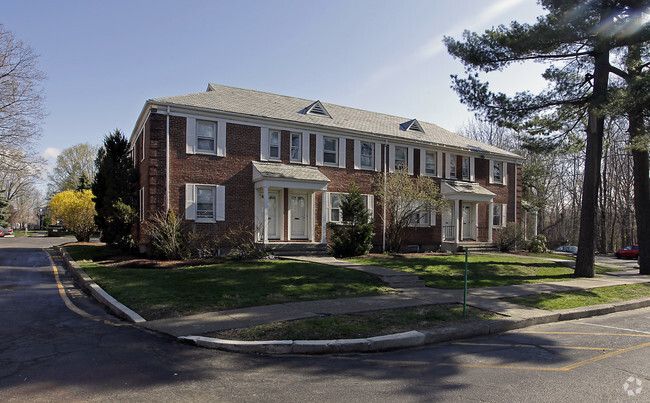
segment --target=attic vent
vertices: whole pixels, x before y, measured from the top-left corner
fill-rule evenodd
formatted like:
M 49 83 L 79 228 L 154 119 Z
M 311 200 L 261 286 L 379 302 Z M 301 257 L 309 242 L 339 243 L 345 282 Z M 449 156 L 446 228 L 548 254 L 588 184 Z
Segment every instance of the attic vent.
M 303 113 L 312 115 L 328 117 L 332 118 L 331 117 L 330 115 L 321 103 L 320 101 L 316 101 L 305 109 Z
M 413 119 L 400 125 L 401 130 L 408 131 L 413 131 L 422 133 L 426 133 L 422 127 L 419 122 L 415 119 Z

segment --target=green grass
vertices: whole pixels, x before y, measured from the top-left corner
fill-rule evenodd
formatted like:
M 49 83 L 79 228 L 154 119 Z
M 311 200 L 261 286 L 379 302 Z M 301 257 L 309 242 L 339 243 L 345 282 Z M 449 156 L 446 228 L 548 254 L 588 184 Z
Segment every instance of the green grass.
M 614 286 L 595 288 L 590 290 L 552 293 L 506 299 L 506 301 L 535 308 L 547 310 L 552 310 L 572 308 L 616 302 L 646 297 L 650 297 L 650 283 Z
M 236 329 L 209 334 L 208 336 L 237 340 L 319 340 L 357 338 L 370 337 L 407 331 L 428 329 L 453 323 L 492 319 L 499 317 L 499 315 L 468 307 L 468 318 L 462 319 L 462 305 L 434 305 L 421 307 L 396 309 L 344 315 L 328 316 L 261 325 L 248 328 Z
M 149 320 L 246 307 L 300 301 L 378 295 L 394 291 L 375 278 L 360 272 L 322 265 L 286 260 L 231 261 L 215 264 L 175 268 L 119 268 L 103 266 L 96 261 L 108 256 L 111 252 L 105 248 L 98 248 L 94 246 L 67 246 L 68 250 L 90 277 L 115 298 Z
M 518 284 L 569 280 L 575 278 L 572 269 L 562 264 L 546 260 L 541 260 L 501 254 L 497 255 L 469 255 L 468 287 L 473 288 L 500 286 Z M 450 289 L 461 289 L 464 285 L 465 254 L 461 255 L 436 255 L 417 257 L 388 256 L 351 259 L 353 262 L 370 265 L 381 266 L 392 269 L 416 274 L 425 282 L 427 287 Z

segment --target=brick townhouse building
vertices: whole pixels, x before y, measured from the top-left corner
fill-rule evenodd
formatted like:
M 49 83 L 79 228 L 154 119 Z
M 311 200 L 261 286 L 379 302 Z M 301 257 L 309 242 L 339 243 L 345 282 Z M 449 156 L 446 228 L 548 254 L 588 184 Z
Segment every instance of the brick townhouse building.
M 464 243 L 493 242 L 495 229 L 513 221 L 521 222 L 521 161 L 518 155 L 450 132 L 430 123 L 316 101 L 213 84 L 209 84 L 206 92 L 146 100 L 130 139 L 133 158 L 139 173 L 139 210 L 140 224 L 136 226 L 136 239 L 144 250 L 148 241 L 142 224 L 157 210 L 173 209 L 191 228 L 217 236 L 229 227 L 244 224 L 256 229 L 257 241 L 266 245 L 289 242 L 327 243 L 327 222 L 341 220 L 340 199 L 353 180 L 359 188 L 374 220 L 375 237 L 373 243 L 380 251 L 383 241 L 382 207 L 373 195 L 372 180 L 380 172 L 404 165 L 411 175 L 425 175 L 434 178 L 447 200 L 447 209 L 414 217 L 405 237 L 405 247 L 421 250 L 455 249 Z

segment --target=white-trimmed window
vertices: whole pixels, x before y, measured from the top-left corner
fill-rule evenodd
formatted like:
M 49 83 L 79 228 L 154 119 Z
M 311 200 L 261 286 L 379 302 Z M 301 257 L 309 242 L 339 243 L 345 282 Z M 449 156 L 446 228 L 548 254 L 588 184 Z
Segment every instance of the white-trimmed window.
M 420 211 L 411 215 L 410 220 L 410 226 L 429 226 L 430 217 L 431 213 L 428 211 Z
M 506 222 L 506 218 L 507 204 L 494 204 L 492 214 L 492 223 L 493 227 L 501 227 L 505 226 Z
M 469 180 L 470 178 L 470 157 L 467 157 L 463 156 L 462 158 L 461 175 L 463 176 L 461 176 L 463 180 Z
M 425 157 L 425 172 L 423 172 L 427 175 L 436 176 L 437 174 L 437 153 L 435 152 L 426 152 Z
M 290 133 L 290 160 L 293 162 L 302 162 L 302 134 L 298 133 Z
M 278 160 L 281 158 L 280 156 L 281 136 L 281 132 L 277 130 L 269 130 L 269 159 L 274 159 Z
M 140 222 L 144 222 L 145 218 L 145 191 L 144 187 L 139 190 L 139 212 Z
M 452 179 L 456 179 L 457 177 L 457 159 L 456 155 L 452 154 L 448 154 L 448 160 L 449 158 L 448 164 L 449 170 L 448 177 Z
M 343 199 L 347 193 L 333 193 L 328 193 L 329 197 L 329 210 L 328 221 L 333 222 L 342 222 L 343 220 L 341 205 Z M 368 211 L 370 220 L 372 220 L 374 216 L 374 195 L 366 194 L 362 194 L 362 196 L 366 210 Z
M 492 167 L 492 181 L 495 183 L 501 183 L 502 181 L 502 163 L 497 161 L 494 161 Z
M 145 132 L 143 128 L 140 134 L 141 134 L 141 144 L 140 161 L 144 161 L 145 155 Z
M 374 151 L 375 144 L 367 142 L 360 142 L 360 167 L 364 169 L 374 169 L 375 155 L 374 156 L 375 149 Z
M 500 184 L 507 185 L 507 163 L 503 161 L 489 160 L 489 183 L 494 184 Z
M 338 155 L 339 139 L 331 137 L 323 137 L 323 163 L 325 164 L 338 165 Z
M 395 161 L 394 165 L 396 169 L 406 169 L 408 166 L 408 148 L 406 147 L 395 146 L 395 152 L 394 161 Z
M 198 222 L 212 222 L 225 220 L 225 187 L 221 186 L 205 184 L 186 184 L 185 188 L 186 194 L 186 207 L 185 216 L 186 220 L 190 220 Z
M 208 152 L 212 153 L 216 152 L 216 136 L 217 126 L 216 122 L 210 121 L 196 120 L 196 150 L 202 152 Z

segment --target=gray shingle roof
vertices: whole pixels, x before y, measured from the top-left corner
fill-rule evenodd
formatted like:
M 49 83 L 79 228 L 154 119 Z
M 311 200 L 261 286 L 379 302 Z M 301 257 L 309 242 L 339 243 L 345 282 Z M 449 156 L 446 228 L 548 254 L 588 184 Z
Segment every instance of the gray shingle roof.
M 476 183 L 469 182 L 465 182 L 449 180 L 441 180 L 441 192 L 444 194 L 463 194 L 480 195 L 493 197 L 496 196 L 494 193 Z
M 331 117 L 317 116 L 305 114 L 304 110 L 316 101 L 213 84 L 209 84 L 207 92 L 152 99 L 151 102 L 205 109 L 292 122 L 330 129 L 343 129 L 366 133 L 371 136 L 375 134 L 408 140 L 427 143 L 434 145 L 442 145 L 479 152 L 497 154 L 512 158 L 521 158 L 517 155 L 446 130 L 434 124 L 418 120 L 424 132 L 406 131 L 400 126 L 414 119 L 373 112 L 321 102 Z
M 255 161 L 252 164 L 259 174 L 259 179 L 276 179 L 287 180 L 308 181 L 329 183 L 331 181 L 324 174 L 320 172 L 318 168 L 309 166 L 288 165 L 284 164 L 259 162 Z

